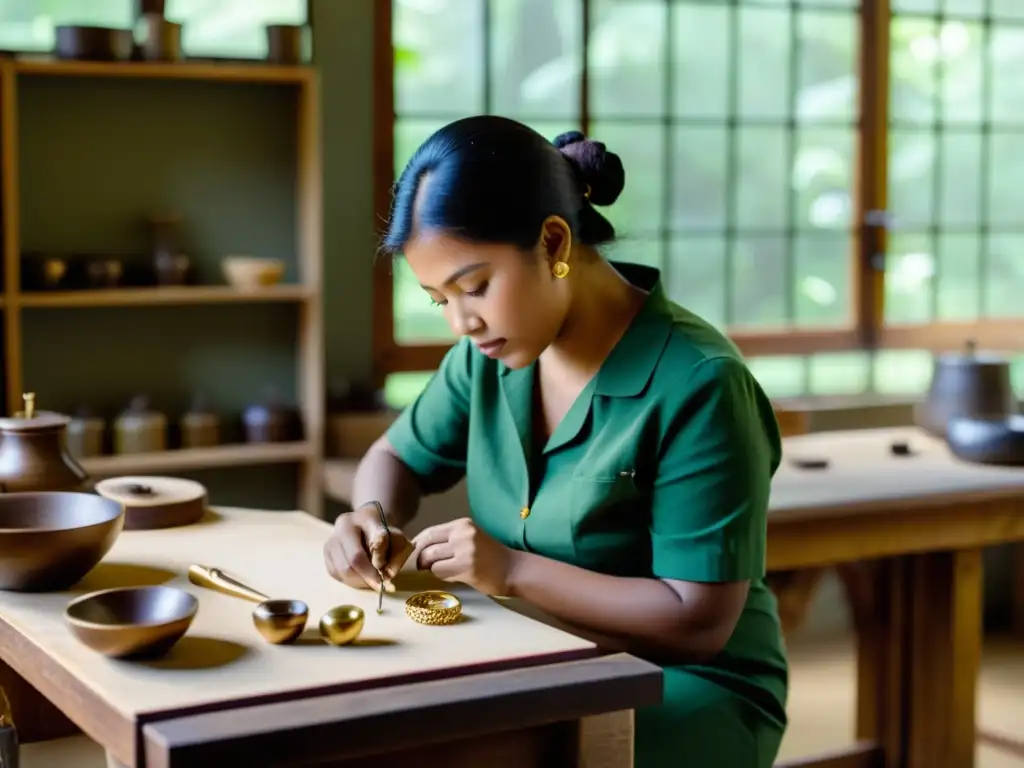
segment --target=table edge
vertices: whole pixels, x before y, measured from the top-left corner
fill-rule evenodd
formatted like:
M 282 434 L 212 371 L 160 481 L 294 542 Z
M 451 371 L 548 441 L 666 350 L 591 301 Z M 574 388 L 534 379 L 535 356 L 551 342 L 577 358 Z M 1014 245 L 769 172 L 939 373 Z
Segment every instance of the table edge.
M 969 504 L 1008 501 L 1024 501 L 1024 471 L 1020 485 L 983 488 L 951 492 L 947 491 L 924 494 L 911 494 L 845 502 L 792 505 L 786 506 L 769 504 L 768 521 L 769 527 L 812 521 L 826 517 L 851 516 L 863 516 L 891 512 L 895 507 L 907 511 L 928 510 Z
M 224 759 L 239 760 L 246 754 L 286 754 L 293 760 L 334 759 L 372 754 L 385 744 L 388 750 L 412 748 L 428 744 L 657 704 L 662 700 L 662 670 L 659 666 L 623 653 L 524 668 L 498 671 L 287 702 L 279 702 L 163 720 L 142 725 L 143 764 L 148 768 L 175 768 L 223 764 Z M 334 730 L 347 725 L 343 748 Z
M 826 568 L 842 563 L 860 562 L 939 551 L 958 551 L 1024 542 L 1024 493 L 1011 498 L 996 496 L 955 500 L 913 508 L 896 500 L 870 514 L 850 515 L 826 513 L 816 517 L 800 517 L 769 528 L 767 539 L 767 569 L 769 573 L 810 568 Z

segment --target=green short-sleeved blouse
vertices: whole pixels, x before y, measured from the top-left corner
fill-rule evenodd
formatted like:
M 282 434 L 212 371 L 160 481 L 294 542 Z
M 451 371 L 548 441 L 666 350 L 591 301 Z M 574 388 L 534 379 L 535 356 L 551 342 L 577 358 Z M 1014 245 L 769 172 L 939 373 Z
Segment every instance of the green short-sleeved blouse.
M 607 574 L 707 582 L 751 580 L 746 608 L 726 648 L 711 662 L 665 668 L 663 704 L 636 712 L 636 768 L 691 766 L 702 768 L 770 768 L 784 730 L 788 670 L 774 597 L 764 582 L 767 514 L 771 479 L 781 459 L 780 437 L 771 404 L 728 339 L 702 319 L 666 300 L 657 269 L 615 263 L 622 275 L 650 294 L 625 334 L 540 451 L 531 448 L 531 418 L 534 365 L 515 371 L 479 353 L 466 338 L 455 344 L 418 400 L 401 414 L 387 434 L 391 443 L 428 492 L 465 475 L 473 518 L 482 529 L 504 544 Z

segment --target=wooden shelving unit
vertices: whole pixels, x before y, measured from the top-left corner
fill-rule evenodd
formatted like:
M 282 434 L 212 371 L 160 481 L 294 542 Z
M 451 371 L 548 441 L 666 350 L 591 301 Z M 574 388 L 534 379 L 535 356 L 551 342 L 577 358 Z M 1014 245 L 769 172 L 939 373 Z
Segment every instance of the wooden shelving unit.
M 65 307 L 70 308 L 165 305 L 184 306 L 199 304 L 218 304 L 276 302 L 305 302 L 315 298 L 315 292 L 305 285 L 281 285 L 253 290 L 238 290 L 229 286 L 159 287 L 124 288 L 105 290 L 50 291 L 24 292 L 12 298 L 15 303 L 23 307 Z
M 265 465 L 289 461 L 303 463 L 315 458 L 312 446 L 306 441 L 255 445 L 249 444 L 227 445 L 211 448 L 183 449 L 152 453 L 95 457 L 82 460 L 82 465 L 91 475 L 104 476 L 149 472 L 170 472 L 220 467 Z
M 295 398 L 302 415 L 304 435 L 300 442 L 268 444 L 227 444 L 213 448 L 172 450 L 155 454 L 93 457 L 82 462 L 93 476 L 154 472 L 170 473 L 243 466 L 295 465 L 299 468 L 296 506 L 315 515 L 322 514 L 323 497 L 322 478 L 325 412 L 322 314 L 321 171 L 317 77 L 311 68 L 255 64 L 187 63 L 90 63 L 21 58 L 0 60 L 0 225 L 2 229 L 3 291 L 0 299 L 3 321 L 4 396 L 7 413 L 20 409 L 22 391 L 41 389 L 39 365 L 26 373 L 26 328 L 42 313 L 41 325 L 51 330 L 59 321 L 45 319 L 46 314 L 76 309 L 75 318 L 88 318 L 88 311 L 125 313 L 123 322 L 135 327 L 149 322 L 146 312 L 160 313 L 166 329 L 168 307 L 183 319 L 191 312 L 253 312 L 266 311 L 295 312 L 294 365 Z M 294 221 L 294 275 L 290 283 L 244 292 L 226 285 L 35 292 L 22 291 L 21 260 L 23 251 L 33 250 L 36 244 L 23 242 L 25 180 L 39 170 L 25 167 L 21 109 L 25 91 L 53 84 L 39 81 L 63 78 L 90 79 L 109 89 L 104 83 L 126 81 L 166 88 L 169 81 L 180 81 L 179 87 L 272 87 L 289 90 L 288 103 L 295 103 L 294 143 L 294 210 L 288 212 L 288 221 Z M 121 365 L 109 371 L 111 387 L 121 397 L 132 374 L 134 336 L 129 336 Z M 46 376 L 76 377 L 74 365 L 63 361 L 62 338 L 47 338 L 45 344 L 52 344 L 53 370 Z M 273 319 L 254 325 L 253 338 L 244 339 L 248 355 L 259 341 L 260 328 L 274 327 Z M 77 140 L 73 119 L 64 129 L 69 141 Z M 35 186 L 36 231 L 38 231 L 39 187 Z M 133 103 L 124 103 L 124 116 L 131 118 Z M 29 104 L 42 104 L 38 89 Z M 96 338 L 98 347 L 118 340 Z M 189 98 L 178 96 L 187 110 Z M 54 209 L 53 216 L 59 221 L 62 212 Z M 160 110 L 157 96 L 149 101 Z M 56 108 L 46 103 L 46 114 Z

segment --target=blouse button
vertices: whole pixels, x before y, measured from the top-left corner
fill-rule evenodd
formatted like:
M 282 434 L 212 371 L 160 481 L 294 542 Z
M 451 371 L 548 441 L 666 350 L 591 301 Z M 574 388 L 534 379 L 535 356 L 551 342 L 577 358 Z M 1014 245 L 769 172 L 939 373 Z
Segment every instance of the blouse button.
M 520 511 L 519 515 L 521 519 L 525 520 L 530 514 L 530 509 L 527 507 L 523 507 Z

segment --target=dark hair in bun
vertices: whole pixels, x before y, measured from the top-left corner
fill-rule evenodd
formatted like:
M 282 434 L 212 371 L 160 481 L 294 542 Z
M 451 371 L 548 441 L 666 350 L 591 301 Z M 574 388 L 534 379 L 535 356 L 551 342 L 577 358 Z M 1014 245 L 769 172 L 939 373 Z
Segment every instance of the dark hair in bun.
M 561 134 L 552 143 L 521 122 L 490 115 L 460 119 L 438 130 L 417 149 L 396 183 L 388 229 L 381 248 L 386 252 L 399 253 L 414 233 L 434 230 L 447 232 L 472 242 L 513 244 L 525 251 L 535 247 L 543 220 L 555 214 L 567 222 L 577 242 L 594 247 L 614 241 L 615 231 L 611 223 L 593 207 L 613 204 L 624 188 L 625 176 L 620 158 L 600 142 L 588 139 L 577 131 Z
M 624 189 L 625 173 L 621 160 L 618 155 L 608 152 L 605 143 L 588 139 L 580 131 L 570 131 L 555 137 L 554 144 L 570 162 L 581 182 L 589 188 L 589 201 L 592 205 L 605 206 L 613 204 Z

